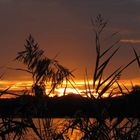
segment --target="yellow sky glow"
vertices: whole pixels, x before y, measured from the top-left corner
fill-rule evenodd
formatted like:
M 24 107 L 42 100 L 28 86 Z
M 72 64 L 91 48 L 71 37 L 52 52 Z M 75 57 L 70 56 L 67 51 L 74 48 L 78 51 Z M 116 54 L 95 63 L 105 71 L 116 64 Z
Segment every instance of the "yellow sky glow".
M 10 87 L 9 91 L 17 91 L 15 92 L 22 90 L 31 90 L 32 82 L 33 81 L 0 81 L 0 90 L 3 90 L 9 87 Z M 70 94 L 72 93 L 85 95 L 84 92 L 86 91 L 85 86 L 85 85 L 84 81 L 80 80 L 78 80 L 74 82 L 77 84 L 74 84 L 73 82 L 73 86 L 69 83 L 66 90 L 66 94 Z M 133 79 L 132 83 L 130 81 L 128 80 L 120 80 L 120 84 L 124 84 L 128 89 L 131 89 L 132 88 L 132 84 L 133 82 L 133 85 L 140 85 L 140 81 L 139 79 L 135 79 L 134 81 Z M 65 83 L 64 81 L 64 85 L 60 87 L 57 87 L 55 91 L 55 95 L 59 96 L 60 96 L 64 95 L 65 87 Z M 91 88 L 91 92 L 95 92 L 93 91 L 92 90 L 92 79 L 91 81 L 90 79 L 89 84 Z M 50 92 L 49 91 L 49 86 L 47 86 L 46 93 Z M 54 96 L 54 95 L 50 95 L 53 96 Z M 8 97 L 7 95 L 6 97 Z

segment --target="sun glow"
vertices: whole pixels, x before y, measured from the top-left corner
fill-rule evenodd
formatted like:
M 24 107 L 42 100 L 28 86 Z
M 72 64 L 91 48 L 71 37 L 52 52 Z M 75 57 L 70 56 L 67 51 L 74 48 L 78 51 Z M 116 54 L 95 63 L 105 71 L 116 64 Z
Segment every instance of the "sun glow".
M 90 89 L 86 89 L 85 84 L 85 82 L 81 80 L 78 80 L 76 81 L 75 81 L 72 86 L 70 83 L 67 85 L 67 88 L 64 87 L 66 87 L 65 82 L 64 82 L 63 86 L 57 87 L 54 92 L 55 93 L 50 94 L 51 98 L 53 96 L 61 96 L 70 94 L 74 93 L 75 94 L 79 94 L 85 97 L 89 96 L 90 98 L 91 94 L 96 98 L 99 96 L 98 93 L 96 93 L 93 89 L 92 84 L 92 80 L 89 81 L 89 83 Z M 14 93 L 22 94 L 23 89 L 24 90 L 28 90 L 30 95 L 34 95 L 33 94 L 31 90 L 32 85 L 32 81 L 5 81 L 1 80 L 0 83 L 0 91 L 2 91 L 8 88 L 9 88 L 8 90 L 13 92 Z M 120 83 L 125 83 L 125 86 L 129 88 L 127 89 L 131 89 L 132 87 L 132 85 L 130 81 L 124 80 L 120 80 Z M 140 81 L 137 79 L 133 80 L 134 85 L 140 85 Z M 50 86 L 48 85 L 46 89 L 46 95 L 48 95 L 50 91 Z M 108 95 L 108 93 L 104 94 L 104 97 L 107 97 Z M 21 93 L 19 92 L 20 90 L 21 92 Z M 8 97 L 8 96 L 9 95 L 5 96 Z M 1 98 L 3 97 L 2 95 Z
M 79 89 L 67 88 L 59 88 L 55 90 L 55 95 L 60 96 L 61 96 L 74 93 L 75 94 L 81 93 L 80 92 L 80 90 Z M 54 96 L 52 93 L 51 96 Z M 48 91 L 48 90 L 47 89 L 47 91 Z

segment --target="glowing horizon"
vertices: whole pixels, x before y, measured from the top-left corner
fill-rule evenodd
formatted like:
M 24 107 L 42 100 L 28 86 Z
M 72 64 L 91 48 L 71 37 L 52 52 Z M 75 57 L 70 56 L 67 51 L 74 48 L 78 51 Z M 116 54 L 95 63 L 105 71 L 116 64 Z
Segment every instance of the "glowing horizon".
M 19 81 L 11 80 L 0 80 L 0 89 L 1 89 L 11 86 L 12 89 L 15 89 L 13 88 L 17 89 L 18 87 L 21 88 L 27 87 L 31 87 L 33 82 L 31 81 L 33 80 L 17 80 Z M 131 85 L 132 82 L 134 85 L 140 85 L 140 79 L 133 79 L 127 80 L 129 79 L 125 80 L 127 79 L 118 80 L 121 82 L 119 83 L 125 83 L 126 87 L 127 86 Z M 78 80 L 74 80 L 76 88 L 77 87 L 83 85 L 85 85 L 85 81 L 84 80 L 80 80 L 80 79 Z M 92 80 L 89 80 L 89 81 L 90 86 L 93 82 Z M 65 81 L 64 80 L 63 85 L 65 85 Z M 68 83 L 69 85 L 71 84 L 69 83 Z
M 65 88 L 65 81 L 63 85 L 55 89 L 55 94 L 50 96 L 56 96 L 54 95 L 60 96 L 64 95 L 64 91 L 66 92 L 65 95 L 73 93 L 78 94 L 80 94 L 84 96 L 86 91 L 85 87 L 85 83 L 84 80 L 76 80 L 74 85 L 73 86 L 69 83 L 66 89 Z M 10 91 L 16 92 L 26 90 L 30 91 L 30 94 L 32 94 L 31 90 L 32 82 L 33 81 L 2 81 L 4 80 L 0 81 L 0 89 L 1 91 L 6 89 L 9 88 L 9 92 Z M 131 80 L 120 80 L 120 84 L 124 84 L 128 89 L 132 89 L 132 84 L 133 82 L 133 86 L 138 85 L 140 85 L 140 81 L 139 79 L 135 79 L 134 81 L 133 79 L 131 84 Z M 92 90 L 92 80 L 89 80 L 89 83 L 91 88 L 91 92 L 95 92 L 93 91 Z M 48 93 L 50 88 L 48 87 L 50 86 L 47 86 L 46 91 L 46 93 Z M 6 97 L 8 97 L 7 95 Z

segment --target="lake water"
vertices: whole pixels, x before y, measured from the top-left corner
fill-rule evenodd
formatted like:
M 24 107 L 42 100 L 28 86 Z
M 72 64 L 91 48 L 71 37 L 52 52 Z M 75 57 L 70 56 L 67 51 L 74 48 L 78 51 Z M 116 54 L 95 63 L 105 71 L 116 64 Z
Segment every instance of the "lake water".
M 50 119 L 40 119 L 36 118 L 32 120 L 33 119 L 18 119 L 20 118 L 14 119 L 10 118 L 6 119 L 6 117 L 4 120 L 0 119 L 0 134 L 2 134 L 2 131 L 5 132 L 9 129 L 9 130 L 13 130 L 10 128 L 17 126 L 17 128 L 16 132 L 19 132 L 19 135 L 16 136 L 24 136 L 20 139 L 22 140 L 41 140 L 41 138 L 44 140 L 54 140 L 54 136 L 56 139 L 56 136 L 59 140 L 62 140 L 62 137 L 58 137 L 60 138 L 57 137 L 62 135 L 60 134 L 63 134 L 63 138 L 66 140 L 80 140 L 82 136 L 86 133 L 90 134 L 90 136 L 99 134 L 102 135 L 106 135 L 112 139 L 110 140 L 114 140 L 113 135 L 115 134 L 116 136 L 116 132 L 114 130 L 120 131 L 123 134 L 127 133 L 130 129 L 134 128 L 139 123 L 138 119 L 131 119 L 133 118 L 126 119 L 126 118 L 121 121 L 113 131 L 112 126 L 117 122 L 117 118 L 114 118 L 111 122 L 109 119 L 105 121 L 105 125 L 104 123 L 100 123 L 96 120 L 91 118 L 92 119 L 83 119 L 85 118 L 77 119 L 64 119 L 60 118 Z M 22 128 L 17 125 L 22 122 L 23 122 L 26 124 L 31 124 L 33 123 L 35 127 L 34 128 L 32 124 L 32 128 L 28 127 L 22 131 L 24 133 L 20 133 L 20 129 Z M 11 133 L 8 134 L 10 135 L 6 135 L 6 140 L 13 140 L 14 136 L 15 136 L 15 132 L 14 131 Z M 78 123 L 76 122 L 79 121 Z M 135 130 L 138 131 L 140 130 Z M 5 123 L 5 127 L 4 125 Z M 85 133 L 84 131 L 85 129 Z
M 74 132 L 71 128 L 67 130 L 66 130 L 69 126 L 72 121 L 72 119 L 64 119 L 60 118 L 50 119 L 39 119 L 35 118 L 37 119 L 33 119 L 33 122 L 37 131 L 38 131 L 39 135 L 46 140 L 53 140 L 53 138 L 54 136 L 62 133 L 63 132 L 64 132 L 63 137 L 67 140 L 69 136 L 70 140 L 80 140 L 81 136 L 82 138 L 82 133 L 78 130 L 75 129 Z M 21 137 L 21 140 L 40 140 L 40 137 L 38 135 L 32 128 L 28 127 L 25 131 L 25 133 L 23 129 L 23 137 Z M 15 121 L 20 122 L 21 122 L 22 119 L 16 118 L 18 119 L 13 119 L 9 120 L 8 119 L 3 122 L 1 118 L 0 125 L 0 129 L 1 127 L 0 133 L 3 130 L 7 130 L 3 127 L 2 129 L 2 124 L 6 123 L 8 129 L 8 125 L 11 126 L 15 127 Z M 13 140 L 15 133 L 11 133 L 8 135 L 6 135 L 6 140 Z M 10 123 L 8 124 L 8 120 Z

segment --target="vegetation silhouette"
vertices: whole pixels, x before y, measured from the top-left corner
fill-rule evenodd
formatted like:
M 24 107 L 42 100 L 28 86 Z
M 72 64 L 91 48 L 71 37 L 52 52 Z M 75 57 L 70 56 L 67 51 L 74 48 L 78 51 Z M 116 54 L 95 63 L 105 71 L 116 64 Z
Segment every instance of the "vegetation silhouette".
M 124 92 L 122 92 L 122 89 L 119 83 L 120 78 L 124 70 L 127 68 L 137 60 L 138 64 L 140 64 L 139 57 L 135 49 L 133 47 L 134 55 L 135 53 L 135 58 L 131 60 L 128 64 L 119 67 L 108 75 L 109 76 L 105 75 L 105 74 L 109 64 L 113 57 L 118 51 L 120 47 L 119 42 L 120 44 L 120 39 L 117 39 L 117 32 L 113 33 L 110 34 L 112 35 L 108 37 L 110 38 L 103 38 L 104 36 L 104 30 L 105 30 L 108 23 L 99 13 L 95 20 L 91 18 L 91 20 L 93 32 L 95 36 L 95 42 L 96 54 L 95 67 L 93 75 L 92 82 L 93 83 L 92 88 L 89 83 L 89 79 L 87 70 L 86 69 L 85 80 L 85 88 L 86 92 L 85 93 L 88 98 L 90 98 L 95 99 L 94 95 L 95 93 L 99 95 L 95 98 L 102 98 L 108 92 L 109 92 L 108 96 L 110 97 L 114 96 L 114 90 L 116 90 L 116 86 L 115 85 L 116 83 L 120 91 L 118 91 L 122 94 L 124 94 Z M 104 42 L 100 42 L 103 40 L 110 42 L 108 41 L 112 40 L 116 40 L 105 46 L 104 47 L 107 49 L 103 50 L 103 45 L 106 43 Z
M 29 96 L 22 96 L 18 98 L 12 99 L 0 99 L 0 114 L 1 118 L 0 123 L 0 135 L 2 140 L 11 139 L 27 139 L 26 135 L 30 135 L 30 130 L 36 136 L 35 139 L 44 140 L 62 140 L 74 138 L 77 140 L 136 140 L 140 139 L 140 123 L 139 119 L 140 115 L 139 107 L 140 103 L 140 94 L 139 86 L 133 86 L 131 92 L 124 84 L 122 88 L 122 84 L 118 83 L 123 71 L 136 61 L 140 67 L 140 61 L 139 56 L 135 49 L 133 49 L 135 57 L 129 63 L 124 66 L 118 68 L 109 75 L 104 79 L 104 74 L 107 67 L 113 56 L 118 52 L 119 48 L 118 46 L 119 40 L 116 41 L 112 44 L 105 50 L 102 53 L 102 44 L 101 42 L 102 34 L 108 23 L 103 19 L 101 15 L 98 15 L 95 19 L 91 19 L 93 30 L 95 34 L 96 58 L 96 63 L 92 81 L 93 83 L 92 87 L 90 86 L 88 78 L 88 73 L 86 69 L 85 78 L 85 91 L 86 98 L 79 95 L 73 95 L 75 94 L 59 97 L 53 97 L 43 96 L 43 98 L 38 98 L 38 96 L 42 96 L 44 93 L 44 87 L 50 82 L 52 83 L 50 93 L 54 91 L 58 84 L 62 84 L 63 80 L 69 81 L 73 76 L 70 71 L 59 64 L 56 60 L 48 58 L 44 56 L 44 51 L 41 50 L 30 34 L 29 38 L 26 41 L 25 50 L 18 53 L 16 60 L 23 62 L 28 69 L 16 69 L 31 73 L 33 81 L 33 89 L 36 96 L 33 97 Z M 52 116 L 58 115 L 60 113 L 63 118 L 67 116 L 72 117 L 69 119 L 67 119 L 55 125 L 53 122 Z M 110 92 L 107 98 L 102 98 L 106 92 Z M 114 94 L 117 95 L 119 91 L 121 96 L 119 96 L 113 98 Z M 95 98 L 94 93 L 98 94 L 97 98 Z M 115 33 L 114 32 L 110 38 L 114 37 Z M 124 92 L 123 88 L 124 88 L 129 93 Z M 32 117 L 40 117 L 40 118 L 35 119 Z M 48 119 L 44 116 L 48 114 Z M 75 131 L 79 131 L 76 136 Z M 113 87 L 116 83 L 117 87 Z M 15 118 L 15 116 L 22 118 Z M 116 88 L 118 91 L 116 94 Z
M 21 62 L 25 65 L 27 69 L 15 69 L 25 71 L 31 74 L 32 76 L 33 83 L 32 88 L 36 96 L 46 95 L 45 91 L 46 87 L 47 84 L 51 83 L 51 88 L 49 93 L 46 94 L 50 95 L 49 94 L 54 92 L 54 91 L 57 86 L 62 84 L 64 80 L 67 82 L 73 77 L 74 77 L 70 70 L 66 68 L 59 64 L 57 60 L 48 58 L 44 56 L 44 52 L 41 48 L 40 50 L 38 43 L 37 44 L 31 35 L 30 35 L 26 41 L 26 43 L 23 51 L 18 52 L 17 57 L 14 59 Z

